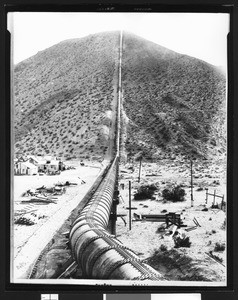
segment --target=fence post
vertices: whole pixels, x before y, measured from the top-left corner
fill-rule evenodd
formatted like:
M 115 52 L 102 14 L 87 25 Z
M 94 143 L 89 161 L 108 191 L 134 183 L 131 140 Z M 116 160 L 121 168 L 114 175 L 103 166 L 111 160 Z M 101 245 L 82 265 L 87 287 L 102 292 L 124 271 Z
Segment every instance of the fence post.
M 216 190 L 214 190 L 214 194 L 213 205 L 215 205 L 215 200 L 216 194 Z
M 208 188 L 206 188 L 206 197 L 205 201 L 207 202 L 205 202 L 207 205 L 208 199 Z
M 224 194 L 222 197 L 221 206 L 221 211 L 223 209 L 224 201 Z

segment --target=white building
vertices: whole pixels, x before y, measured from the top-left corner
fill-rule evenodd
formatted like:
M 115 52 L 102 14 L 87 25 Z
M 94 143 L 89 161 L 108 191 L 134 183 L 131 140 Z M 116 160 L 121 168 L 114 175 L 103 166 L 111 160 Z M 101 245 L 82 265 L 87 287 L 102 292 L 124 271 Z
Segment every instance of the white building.
M 38 172 L 38 167 L 28 161 L 24 162 L 16 162 L 14 166 L 14 171 L 15 175 L 36 175 Z

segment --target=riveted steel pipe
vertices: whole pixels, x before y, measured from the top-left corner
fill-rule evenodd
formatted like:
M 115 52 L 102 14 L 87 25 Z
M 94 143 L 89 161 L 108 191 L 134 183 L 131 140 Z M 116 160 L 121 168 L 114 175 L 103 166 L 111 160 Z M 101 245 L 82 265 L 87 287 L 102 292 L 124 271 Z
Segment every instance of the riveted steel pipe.
M 113 203 L 113 198 L 117 180 L 119 161 L 120 125 L 120 103 L 122 95 L 121 82 L 122 39 L 122 31 L 120 37 L 119 67 L 118 101 L 115 146 L 115 157 L 107 171 L 105 176 L 87 204 L 80 213 L 78 217 L 74 222 L 70 232 L 70 243 L 73 257 L 81 267 L 84 278 L 99 279 L 150 280 L 163 280 L 162 275 L 151 267 L 143 262 L 133 251 L 125 246 L 113 235 L 109 233 L 107 229 Z
M 88 203 L 84 208 L 74 223 L 70 233 L 70 242 L 73 255 L 75 259 L 81 267 L 85 278 L 106 279 L 136 279 L 141 280 L 145 279 L 156 280 L 160 280 L 163 278 L 159 273 L 149 266 L 141 261 L 139 257 L 130 249 L 123 245 L 115 236 L 110 234 L 107 230 L 107 227 L 110 215 L 110 211 L 112 204 L 118 165 L 118 157 L 116 157 L 113 162 L 106 176 Z

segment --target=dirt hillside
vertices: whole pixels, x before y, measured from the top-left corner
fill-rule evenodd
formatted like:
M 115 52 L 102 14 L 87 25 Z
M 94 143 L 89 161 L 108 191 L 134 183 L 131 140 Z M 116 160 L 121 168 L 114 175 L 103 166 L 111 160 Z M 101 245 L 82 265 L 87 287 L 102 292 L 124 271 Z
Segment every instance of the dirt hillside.
M 117 81 L 117 73 L 119 38 L 119 32 L 104 33 L 92 35 L 79 39 L 67 40 L 55 45 L 16 65 L 14 72 L 14 89 L 15 95 L 14 99 L 15 139 L 15 147 L 16 153 L 35 154 L 53 154 L 71 158 L 83 157 L 88 158 L 94 156 L 98 158 L 103 157 L 107 150 L 111 124 L 114 117 Z
M 218 68 L 198 59 L 177 53 L 129 33 L 125 33 L 123 41 L 122 76 L 124 117 L 123 122 L 127 129 L 124 133 L 124 141 L 126 150 L 129 157 L 142 154 L 144 158 L 152 159 L 173 158 L 180 156 L 192 155 L 196 157 L 223 156 L 226 150 L 225 129 L 225 100 L 226 86 L 225 77 Z
M 16 153 L 37 154 L 53 154 L 71 158 L 90 158 L 95 157 L 102 160 L 108 149 L 108 140 L 113 138 L 111 127 L 114 118 L 117 96 L 119 45 L 120 31 L 89 35 L 83 38 L 64 41 L 41 52 L 15 66 L 14 71 L 14 88 L 15 147 Z M 218 68 L 198 59 L 177 53 L 127 32 L 123 32 L 122 79 L 123 96 L 122 121 L 122 155 L 130 157 L 142 156 L 150 160 L 158 158 L 174 158 L 180 156 L 194 155 L 195 157 L 224 156 L 226 149 L 226 138 L 225 104 L 226 84 L 225 77 Z

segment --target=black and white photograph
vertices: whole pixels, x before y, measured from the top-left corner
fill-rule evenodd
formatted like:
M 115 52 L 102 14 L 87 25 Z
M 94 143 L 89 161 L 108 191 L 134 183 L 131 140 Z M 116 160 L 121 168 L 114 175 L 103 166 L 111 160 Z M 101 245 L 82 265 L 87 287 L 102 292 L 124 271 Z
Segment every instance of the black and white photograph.
M 230 246 L 227 242 L 227 218 L 232 199 L 227 198 L 228 116 L 228 60 L 227 37 L 229 33 L 230 13 L 173 12 L 8 12 L 8 30 L 11 34 L 11 251 L 11 283 L 130 286 L 183 286 L 226 287 L 228 274 L 227 255 Z

